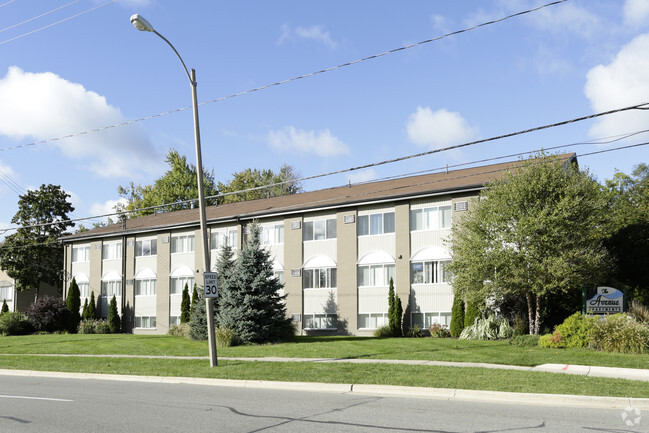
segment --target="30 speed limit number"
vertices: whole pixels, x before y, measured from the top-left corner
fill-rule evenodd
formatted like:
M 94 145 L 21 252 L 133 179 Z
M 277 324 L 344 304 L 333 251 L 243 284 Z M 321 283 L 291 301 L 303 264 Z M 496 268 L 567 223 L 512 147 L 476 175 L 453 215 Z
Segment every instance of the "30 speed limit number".
M 217 273 L 211 272 L 205 272 L 204 275 L 204 296 L 207 298 L 217 298 L 218 296 Z

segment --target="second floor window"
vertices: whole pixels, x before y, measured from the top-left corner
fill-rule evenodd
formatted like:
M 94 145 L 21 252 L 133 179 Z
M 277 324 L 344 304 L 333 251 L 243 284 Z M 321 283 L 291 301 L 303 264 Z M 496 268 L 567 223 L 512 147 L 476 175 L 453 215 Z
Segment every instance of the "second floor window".
M 422 230 L 431 230 L 442 229 L 451 227 L 451 206 L 439 206 L 413 210 L 410 211 L 410 227 L 411 231 Z
M 147 240 L 136 240 L 135 245 L 135 257 L 144 256 L 150 256 L 157 255 L 157 239 L 149 239 Z
M 71 258 L 72 262 L 90 262 L 90 246 L 72 246 L 72 256 Z
M 391 233 L 395 232 L 395 212 L 387 212 L 385 213 L 378 213 L 367 215 L 359 215 L 357 228 L 358 232 L 358 236 L 377 235 Z
M 113 296 L 120 297 L 121 295 L 121 281 L 117 280 L 113 281 L 102 281 L 101 286 L 101 297 L 112 298 Z
M 212 231 L 210 235 L 210 248 L 213 250 L 219 249 L 225 245 L 225 240 L 227 239 L 228 244 L 231 248 L 236 249 L 237 247 L 237 230 L 228 230 L 226 231 Z
M 189 235 L 184 235 L 172 236 L 171 241 L 171 253 L 186 253 L 194 251 L 194 235 L 193 234 Z
M 450 261 L 424 261 L 422 262 L 411 262 L 411 284 L 432 284 L 445 283 L 449 281 L 449 275 L 446 266 Z
M 194 277 L 172 277 L 170 281 L 170 294 L 182 294 L 186 284 L 190 295 L 192 294 L 194 285 Z
M 330 239 L 336 239 L 337 233 L 336 219 L 328 219 L 324 220 L 303 222 L 303 241 L 321 240 Z
M 271 226 L 266 226 L 262 228 L 262 241 L 264 245 L 276 245 L 284 243 L 284 225 L 282 224 Z
M 102 248 L 102 260 L 109 260 L 118 259 L 122 258 L 122 246 L 121 242 L 117 243 L 104 244 Z
M 88 298 L 89 296 L 89 283 L 85 282 L 86 283 L 78 283 L 78 285 L 80 293 L 80 298 Z
M 136 279 L 135 282 L 135 296 L 147 296 L 156 295 L 156 279 Z

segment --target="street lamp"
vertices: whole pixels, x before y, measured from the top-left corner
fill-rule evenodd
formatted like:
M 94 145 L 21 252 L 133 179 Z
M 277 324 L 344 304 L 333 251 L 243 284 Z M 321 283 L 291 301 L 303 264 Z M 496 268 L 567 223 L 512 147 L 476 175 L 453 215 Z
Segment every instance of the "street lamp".
M 182 58 L 176 49 L 166 38 L 156 31 L 148 21 L 138 14 L 135 14 L 130 17 L 131 22 L 137 30 L 150 32 L 154 33 L 167 43 L 175 53 L 180 61 L 188 77 L 192 90 L 192 98 L 196 157 L 199 204 L 201 238 L 203 253 L 203 272 L 209 271 L 210 261 L 210 252 L 207 236 L 204 188 L 199 125 L 197 95 L 197 85 L 194 69 L 188 70 Z M 209 345 L 210 363 L 211 367 L 215 367 L 218 363 L 214 332 L 213 308 L 213 298 L 205 297 Z

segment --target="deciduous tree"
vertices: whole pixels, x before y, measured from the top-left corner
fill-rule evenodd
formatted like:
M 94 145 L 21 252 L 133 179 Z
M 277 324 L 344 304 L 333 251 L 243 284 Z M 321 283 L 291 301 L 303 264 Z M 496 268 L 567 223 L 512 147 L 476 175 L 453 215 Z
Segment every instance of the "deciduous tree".
M 284 164 L 276 174 L 270 169 L 259 170 L 257 169 L 247 169 L 233 174 L 233 179 L 228 183 L 218 183 L 218 188 L 221 194 L 228 194 L 220 198 L 220 203 L 230 203 L 294 194 L 301 191 L 301 185 L 297 180 L 300 176 L 292 166 Z M 253 190 L 234 194 L 230 194 L 238 191 L 249 190 Z M 261 188 L 268 185 L 274 185 L 265 188 Z

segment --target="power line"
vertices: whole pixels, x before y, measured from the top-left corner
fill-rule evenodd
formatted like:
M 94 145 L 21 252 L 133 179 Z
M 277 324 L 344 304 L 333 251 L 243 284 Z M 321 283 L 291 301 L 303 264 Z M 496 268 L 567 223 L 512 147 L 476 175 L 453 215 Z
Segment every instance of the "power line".
M 11 0 L 3 4 L 0 4 L 0 7 L 2 7 L 14 2 L 15 1 L 17 0 Z
M 62 23 L 93 11 L 116 1 L 117 0 L 111 0 L 109 1 L 84 11 L 71 16 L 48 25 L 34 30 L 20 35 L 6 40 L 1 42 L 0 41 L 0 45 L 2 45 L 27 36 L 46 29 Z
M 220 102 L 237 97 L 311 77 L 332 71 L 406 50 L 480 28 L 530 13 L 565 2 L 568 0 L 559 0 L 530 9 L 512 14 L 504 17 L 452 32 L 433 38 L 400 47 L 380 53 L 320 70 L 262 86 L 203 102 L 198 104 L 200 106 L 208 104 Z M 55 141 L 59 141 L 87 134 L 95 133 L 114 128 L 130 125 L 139 122 L 161 117 L 183 111 L 192 108 L 191 105 L 156 114 L 130 120 L 111 125 L 62 136 L 4 148 L 0 148 L 0 151 L 13 150 Z M 112 2 L 113 0 L 97 7 L 100 7 Z M 8 41 L 0 42 L 1 45 Z
M 74 1 L 59 7 L 26 20 L 11 26 L 5 28 L 0 30 L 0 33 L 9 30 L 37 19 L 62 9 L 80 1 L 82 0 L 74 0 Z

